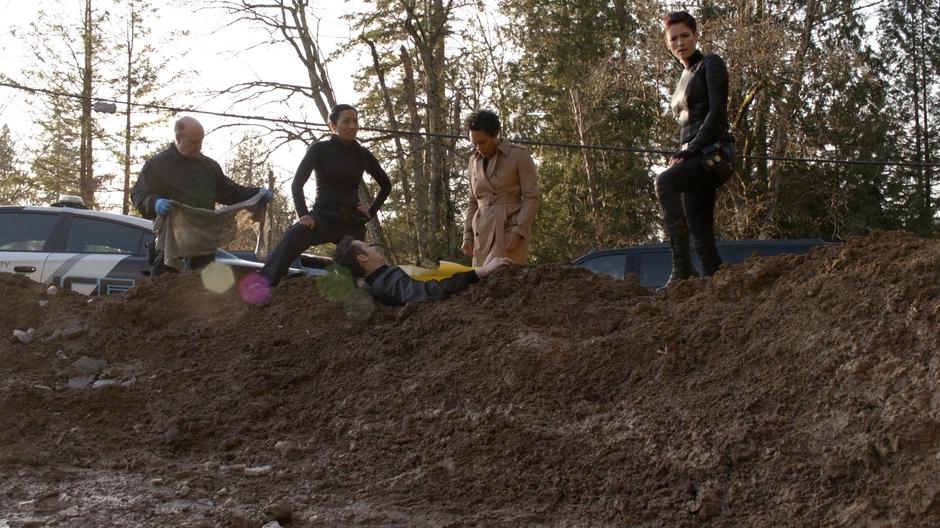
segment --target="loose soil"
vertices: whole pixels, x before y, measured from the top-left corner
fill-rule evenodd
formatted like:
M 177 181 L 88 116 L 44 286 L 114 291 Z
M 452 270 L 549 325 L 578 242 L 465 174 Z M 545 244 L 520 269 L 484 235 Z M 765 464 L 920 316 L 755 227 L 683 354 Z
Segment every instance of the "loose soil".
M 446 301 L 402 309 L 381 307 L 365 322 L 349 318 L 343 304 L 324 299 L 314 279 L 288 280 L 261 306 L 245 304 L 234 290 L 220 295 L 203 289 L 199 274 L 159 277 L 117 297 L 84 297 L 4 274 L 0 281 L 0 526 L 196 526 L 280 526 L 799 527 L 932 527 L 940 525 L 940 242 L 887 231 L 797 256 L 753 259 L 654 296 L 631 279 L 617 282 L 568 265 L 507 268 Z M 35 330 L 29 344 L 9 336 L 28 327 Z

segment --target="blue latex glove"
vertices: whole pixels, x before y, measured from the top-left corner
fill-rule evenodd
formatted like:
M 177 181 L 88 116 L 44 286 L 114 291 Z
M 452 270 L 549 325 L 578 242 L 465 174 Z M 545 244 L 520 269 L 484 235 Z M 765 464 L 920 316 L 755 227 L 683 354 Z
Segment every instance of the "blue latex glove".
M 163 198 L 158 198 L 155 202 L 154 206 L 155 210 L 158 215 L 164 216 L 168 214 L 170 210 L 170 200 Z
M 263 200 L 264 202 L 269 203 L 274 199 L 275 195 L 273 191 L 269 189 L 263 188 L 260 190 L 264 193 Z

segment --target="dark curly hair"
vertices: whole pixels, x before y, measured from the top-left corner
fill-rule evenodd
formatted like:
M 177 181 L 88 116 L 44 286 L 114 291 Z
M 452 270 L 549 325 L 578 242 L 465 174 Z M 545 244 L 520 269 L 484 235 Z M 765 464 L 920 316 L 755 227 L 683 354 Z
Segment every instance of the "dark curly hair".
M 471 114 L 466 121 L 466 125 L 469 130 L 476 131 L 482 131 L 494 137 L 498 135 L 501 128 L 499 117 L 495 112 L 488 110 L 480 110 Z
M 357 240 L 353 237 L 347 235 L 337 244 L 333 254 L 333 264 L 342 266 L 350 270 L 354 278 L 365 277 L 365 270 L 356 258 L 364 252 L 356 245 L 352 243 Z

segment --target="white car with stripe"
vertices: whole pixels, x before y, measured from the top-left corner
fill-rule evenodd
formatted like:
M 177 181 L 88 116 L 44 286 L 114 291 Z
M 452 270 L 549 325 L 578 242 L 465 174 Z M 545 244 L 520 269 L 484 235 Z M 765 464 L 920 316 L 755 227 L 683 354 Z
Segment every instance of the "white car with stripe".
M 68 207 L 0 206 L 0 273 L 12 273 L 24 275 L 38 282 L 53 284 L 87 295 L 103 295 L 125 291 L 151 274 L 148 259 L 148 244 L 153 240 L 152 221 L 132 216 Z M 218 262 L 232 266 L 237 272 L 246 273 L 260 269 L 263 264 L 240 259 L 220 249 L 215 256 Z M 292 268 L 288 276 L 301 276 L 311 274 Z

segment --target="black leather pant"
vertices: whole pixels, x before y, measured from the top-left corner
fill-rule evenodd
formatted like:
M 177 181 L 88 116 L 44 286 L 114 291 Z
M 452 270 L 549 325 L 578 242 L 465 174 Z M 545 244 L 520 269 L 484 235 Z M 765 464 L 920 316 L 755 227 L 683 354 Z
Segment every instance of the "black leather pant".
M 702 164 L 702 155 L 697 155 L 673 166 L 659 174 L 655 183 L 656 194 L 661 206 L 664 223 L 668 226 L 675 223 L 686 223 L 693 245 L 701 263 L 706 277 L 714 274 L 722 263 L 716 247 L 714 231 L 714 212 L 717 187 L 723 183 L 715 172 L 706 170 Z
M 298 223 L 294 224 L 285 234 L 281 241 L 268 257 L 261 273 L 268 281 L 271 286 L 276 286 L 287 273 L 292 262 L 311 246 L 329 242 L 338 243 L 344 236 L 349 235 L 359 240 L 364 240 L 366 229 L 365 225 L 340 223 L 320 222 L 313 228 Z

